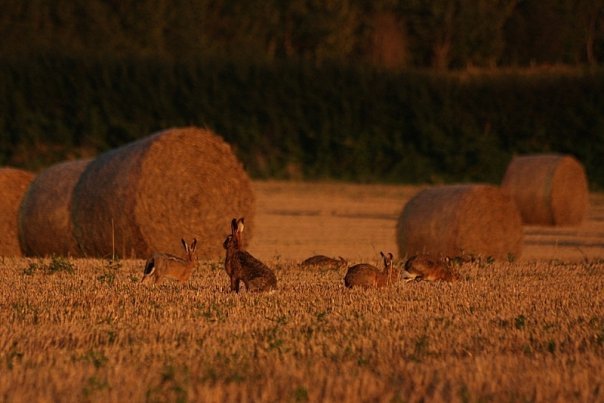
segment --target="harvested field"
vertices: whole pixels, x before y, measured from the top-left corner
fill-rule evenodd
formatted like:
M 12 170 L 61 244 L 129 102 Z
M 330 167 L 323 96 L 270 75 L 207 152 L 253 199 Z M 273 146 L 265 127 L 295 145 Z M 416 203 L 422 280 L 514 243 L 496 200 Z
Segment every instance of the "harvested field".
M 333 183 L 291 183 L 272 181 L 254 183 L 257 200 L 257 205 L 255 237 L 249 248 L 252 253 L 266 259 L 278 257 L 302 260 L 307 257 L 317 254 L 348 257 L 355 259 L 374 257 L 377 261 L 380 250 L 387 251 L 397 254 L 396 235 L 396 225 L 404 204 L 425 187 L 400 185 L 364 185 Z M 562 227 L 540 226 L 524 226 L 524 240 L 521 261 L 531 261 L 538 259 L 573 261 L 604 259 L 604 194 L 591 193 L 590 198 L 590 209 L 580 226 Z
M 240 401 L 603 401 L 604 395 L 604 262 L 600 243 L 604 237 L 604 197 L 592 194 L 592 210 L 584 226 L 563 233 L 549 228 L 526 227 L 525 252 L 519 262 L 474 262 L 458 267 L 462 280 L 452 283 L 399 283 L 387 289 L 347 290 L 341 281 L 346 270 L 300 269 L 297 264 L 305 257 L 320 253 L 378 264 L 379 250 L 395 250 L 395 225 L 403 203 L 420 189 L 411 187 L 256 182 L 257 201 L 256 234 L 248 250 L 273 268 L 279 280 L 279 291 L 267 294 L 229 293 L 229 282 L 220 260 L 200 262 L 188 285 L 166 282 L 156 287 L 141 285 L 143 260 L 42 259 L 10 258 L 1 259 L 0 342 L 0 396 L 6 401 L 202 401 L 207 402 Z M 578 253 L 560 241 L 592 244 Z

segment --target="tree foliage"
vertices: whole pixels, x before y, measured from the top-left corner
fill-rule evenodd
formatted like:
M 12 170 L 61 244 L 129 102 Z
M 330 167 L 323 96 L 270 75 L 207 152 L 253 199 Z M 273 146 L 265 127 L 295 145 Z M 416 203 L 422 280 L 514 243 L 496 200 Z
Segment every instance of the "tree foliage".
M 65 57 L 43 59 L 0 63 L 0 144 L 3 154 L 1 163 L 36 168 L 66 158 L 89 156 L 168 127 L 187 125 L 209 126 L 231 143 L 248 170 L 256 177 L 334 178 L 359 181 L 440 182 L 464 180 L 498 181 L 512 154 L 544 151 L 572 153 L 586 163 L 593 183 L 604 184 L 604 172 L 599 161 L 604 141 L 604 72 L 597 70 L 591 72 L 558 70 L 536 74 L 506 73 L 470 76 L 423 72 L 391 73 L 372 68 L 327 64 L 318 67 L 310 63 L 245 64 L 218 60 L 173 62 L 160 59 L 103 59 L 88 61 Z
M 512 153 L 552 151 L 572 153 L 587 164 L 592 183 L 604 185 L 604 172 L 598 163 L 604 130 L 603 72 L 596 66 L 604 57 L 604 0 L 378 0 L 371 2 L 356 0 L 29 0 L 4 0 L 0 21 L 0 163 L 35 169 L 63 159 L 89 156 L 171 126 L 196 124 L 213 128 L 233 144 L 249 171 L 257 177 L 333 178 L 362 181 L 438 182 L 456 180 L 498 180 Z M 513 67 L 534 65 L 592 64 L 592 70 L 559 68 L 542 74 L 495 73 L 466 77 L 464 72 L 473 67 Z
M 478 0 L 470 2 L 463 0 L 380 0 L 372 2 L 357 0 L 259 0 L 237 1 L 211 0 L 34 0 L 5 0 L 0 18 L 0 55 L 7 57 L 45 53 L 65 53 L 71 55 L 90 56 L 161 57 L 175 60 L 213 56 L 267 61 L 282 60 L 303 60 L 317 64 L 328 62 L 365 63 L 372 59 L 374 43 L 370 39 L 375 30 L 386 29 L 392 35 L 403 35 L 411 54 L 394 67 L 432 67 L 442 69 L 485 66 L 526 65 L 537 63 L 598 63 L 604 57 L 604 0 Z M 388 15 L 399 26 L 397 31 L 376 23 L 375 15 Z

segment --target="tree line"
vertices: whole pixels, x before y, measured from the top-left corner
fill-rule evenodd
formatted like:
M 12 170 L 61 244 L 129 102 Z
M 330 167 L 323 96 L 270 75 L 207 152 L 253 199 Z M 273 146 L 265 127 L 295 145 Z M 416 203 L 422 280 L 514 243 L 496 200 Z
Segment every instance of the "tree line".
M 0 57 L 11 57 L 45 53 L 63 53 L 73 56 L 157 57 L 175 60 L 212 57 L 244 59 L 256 61 L 294 60 L 317 64 L 329 62 L 362 63 L 390 69 L 416 68 L 459 69 L 474 67 L 528 66 L 538 64 L 598 64 L 604 60 L 604 0 L 352 0 L 88 0 L 4 0 L 0 21 Z
M 194 125 L 210 127 L 230 142 L 252 177 L 294 178 L 400 182 L 499 181 L 513 153 L 560 152 L 573 154 L 586 165 L 592 187 L 604 187 L 604 167 L 599 162 L 604 148 L 604 71 L 599 65 L 604 58 L 604 0 L 433 0 L 375 0 L 247 0 L 4 0 L 0 21 L 0 164 L 36 170 L 65 159 L 84 158 L 173 126 Z

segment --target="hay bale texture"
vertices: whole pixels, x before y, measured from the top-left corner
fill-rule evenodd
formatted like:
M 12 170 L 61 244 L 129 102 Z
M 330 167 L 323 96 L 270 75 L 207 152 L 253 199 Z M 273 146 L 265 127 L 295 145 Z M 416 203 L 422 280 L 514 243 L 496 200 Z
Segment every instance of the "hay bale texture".
M 22 252 L 20 247 L 18 231 L 18 217 L 19 207 L 26 192 L 30 184 L 34 177 L 34 173 L 18 169 L 5 167 L 0 169 L 0 189 L 2 189 L 2 197 L 0 197 L 0 256 L 22 256 Z
M 90 163 L 81 176 L 74 191 L 72 214 L 75 237 L 85 256 L 108 257 L 114 252 L 121 257 L 147 257 L 156 251 L 181 255 L 180 239 L 198 238 L 198 257 L 213 259 L 224 256 L 222 244 L 233 216 L 245 216 L 247 233 L 250 238 L 253 229 L 254 197 L 249 177 L 227 143 L 209 130 L 190 127 L 169 129 L 103 154 Z
M 74 188 L 82 173 L 91 160 L 81 160 L 69 161 L 54 165 L 40 172 L 32 182 L 21 204 L 19 215 L 19 237 L 24 254 L 30 256 L 46 256 L 50 255 L 73 256 L 80 256 L 80 251 L 74 236 L 71 215 L 71 207 Z
M 479 184 L 466 184 L 433 187 L 425 189 L 412 198 L 405 206 L 399 218 L 397 229 L 397 241 L 400 256 L 411 256 L 419 254 L 428 254 L 440 256 L 457 256 L 465 254 L 471 254 L 479 256 L 490 256 L 497 259 L 506 259 L 512 256 L 517 257 L 521 255 L 523 234 L 520 216 L 511 199 L 495 186 Z
M 531 155 L 514 157 L 508 166 L 502 182 L 502 187 L 511 197 L 516 204 L 521 215 L 523 222 L 527 224 L 564 226 L 580 224 L 584 218 L 588 209 L 589 193 L 585 171 L 582 165 L 572 156 L 564 155 L 548 154 L 544 155 Z

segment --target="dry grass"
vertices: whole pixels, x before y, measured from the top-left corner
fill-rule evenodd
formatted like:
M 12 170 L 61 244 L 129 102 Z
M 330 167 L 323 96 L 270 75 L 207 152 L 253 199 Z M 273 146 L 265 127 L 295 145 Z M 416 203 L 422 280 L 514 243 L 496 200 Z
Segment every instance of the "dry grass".
M 0 393 L 7 401 L 83 401 L 161 401 L 167 400 L 239 401 L 340 401 L 417 401 L 423 398 L 456 401 L 505 400 L 550 401 L 554 399 L 595 401 L 603 399 L 604 343 L 604 264 L 598 261 L 585 264 L 546 263 L 467 265 L 461 268 L 463 279 L 453 284 L 403 283 L 381 290 L 346 290 L 342 285 L 343 271 L 311 271 L 299 269 L 293 263 L 270 260 L 279 278 L 280 290 L 270 295 L 228 293 L 228 280 L 219 262 L 202 263 L 187 286 L 170 283 L 157 287 L 141 286 L 142 261 L 125 261 L 118 271 L 101 260 L 73 260 L 74 273 L 29 268 L 31 264 L 24 260 L 4 260 L 1 290 L 3 297 L 0 320 L 3 324 Z M 41 268 L 52 262 L 35 260 Z
M 289 257 L 290 250 L 303 255 L 312 248 L 316 253 L 337 244 L 345 257 L 378 265 L 378 257 L 364 241 L 381 239 L 371 236 L 372 220 L 379 221 L 391 234 L 393 246 L 397 211 L 391 217 L 381 212 L 417 191 L 410 188 L 260 183 L 259 202 L 269 194 L 276 195 L 276 203 L 289 192 L 291 202 L 277 211 L 260 202 L 256 236 L 249 249 L 256 256 L 271 227 L 281 221 L 291 233 L 272 245 L 281 255 L 262 258 L 277 274 L 280 290 L 269 294 L 229 293 L 229 281 L 220 261 L 201 261 L 190 282 L 184 286 L 169 282 L 156 287 L 141 285 L 143 260 L 124 261 L 5 258 L 1 260 L 0 301 L 0 395 L 4 401 L 408 401 L 434 400 L 459 401 L 603 401 L 604 391 L 604 261 L 532 260 L 510 263 L 470 263 L 458 268 L 463 278 L 455 283 L 399 283 L 387 289 L 345 290 L 342 280 L 346 270 L 299 269 L 300 257 Z M 323 243 L 310 244 L 310 235 L 290 223 L 299 216 L 281 214 L 297 207 L 320 212 L 315 216 L 336 227 L 314 233 Z M 362 199 L 366 201 L 364 218 L 358 217 Z M 315 201 L 299 204 L 295 195 Z M 329 233 L 339 238 L 331 242 Z M 348 250 L 340 240 L 347 239 Z

